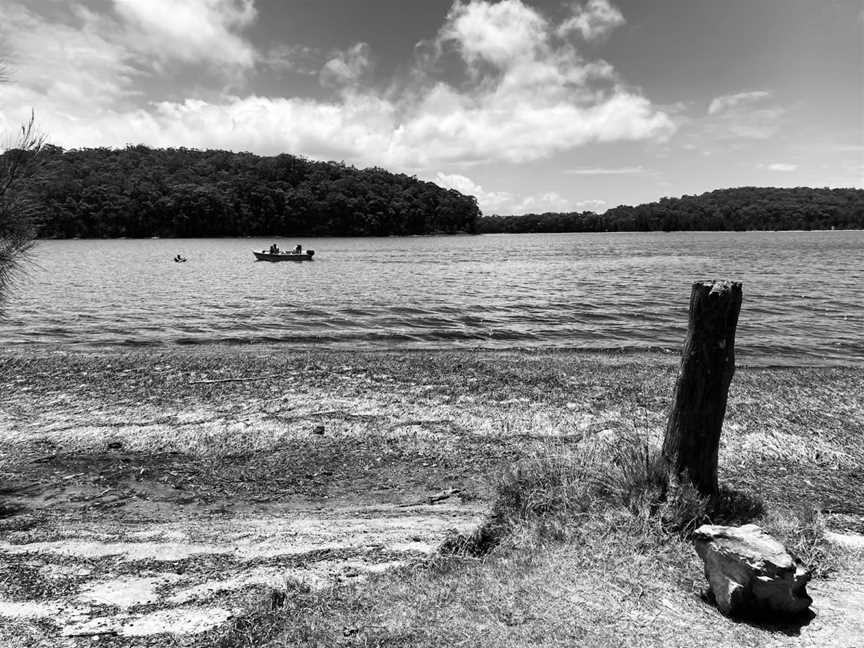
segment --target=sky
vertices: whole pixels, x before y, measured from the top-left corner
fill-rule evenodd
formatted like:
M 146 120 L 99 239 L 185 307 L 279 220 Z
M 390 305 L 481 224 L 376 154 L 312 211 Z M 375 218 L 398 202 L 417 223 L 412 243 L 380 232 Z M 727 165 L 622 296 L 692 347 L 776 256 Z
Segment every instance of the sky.
M 49 142 L 67 148 L 144 144 L 161 147 L 218 148 L 269 155 L 283 152 L 363 167 L 376 166 L 412 175 L 476 196 L 485 214 L 594 210 L 735 186 L 864 187 L 864 2 L 857 0 L 0 0 L 0 58 L 5 62 L 7 81 L 0 85 L 0 129 L 8 143 L 32 109 Z

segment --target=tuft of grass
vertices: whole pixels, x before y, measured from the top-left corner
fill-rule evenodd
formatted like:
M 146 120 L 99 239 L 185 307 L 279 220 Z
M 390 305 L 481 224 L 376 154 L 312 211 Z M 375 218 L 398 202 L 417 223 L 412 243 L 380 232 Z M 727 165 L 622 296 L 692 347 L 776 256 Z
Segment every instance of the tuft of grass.
M 624 508 L 639 516 L 656 504 L 662 490 L 662 475 L 658 466 L 658 450 L 636 434 L 617 439 L 613 442 L 591 440 L 574 446 L 556 442 L 534 446 L 523 459 L 505 471 L 497 480 L 492 508 L 485 523 L 469 535 L 454 535 L 446 539 L 439 550 L 445 554 L 481 556 L 489 553 L 506 540 L 511 544 L 519 544 L 519 538 L 534 537 L 541 539 L 565 540 L 570 534 L 573 526 L 593 515 L 601 514 L 605 509 Z
M 612 440 L 591 440 L 575 445 L 553 442 L 534 446 L 524 458 L 506 470 L 496 483 L 491 511 L 484 524 L 469 535 L 455 534 L 447 538 L 439 549 L 444 555 L 484 556 L 504 543 L 511 545 L 525 544 L 526 539 L 566 540 L 587 518 L 613 510 L 628 511 L 647 528 L 653 525 L 651 535 L 659 540 L 672 532 L 686 539 L 702 524 L 741 524 L 753 521 L 764 515 L 764 505 L 759 498 L 725 487 L 715 499 L 703 496 L 689 483 L 677 484 L 672 493 L 666 492 L 665 475 L 659 449 L 637 434 L 630 434 Z
M 837 571 L 841 561 L 842 550 L 825 539 L 826 526 L 824 515 L 820 510 L 811 506 L 803 505 L 797 507 L 772 511 L 766 518 L 765 524 L 767 531 L 782 541 L 789 552 L 800 561 L 814 578 L 827 578 Z

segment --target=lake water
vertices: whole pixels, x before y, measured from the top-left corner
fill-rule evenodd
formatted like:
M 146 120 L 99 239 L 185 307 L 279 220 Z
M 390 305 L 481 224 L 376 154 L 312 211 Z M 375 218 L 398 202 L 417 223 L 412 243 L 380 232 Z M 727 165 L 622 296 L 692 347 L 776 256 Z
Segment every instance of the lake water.
M 744 301 L 737 334 L 738 362 L 760 364 L 856 364 L 864 362 L 864 232 L 558 234 L 358 239 L 278 240 L 285 249 L 298 242 L 317 251 L 313 263 L 255 263 L 251 250 L 268 247 L 273 240 L 237 239 L 44 241 L 38 244 L 6 307 L 6 320 L 0 323 L 0 339 L 9 345 L 52 345 L 93 348 L 222 343 L 278 343 L 293 348 L 566 348 L 680 352 L 686 329 L 690 283 L 698 279 L 729 278 L 744 282 Z M 189 257 L 185 264 L 171 262 L 177 252 Z

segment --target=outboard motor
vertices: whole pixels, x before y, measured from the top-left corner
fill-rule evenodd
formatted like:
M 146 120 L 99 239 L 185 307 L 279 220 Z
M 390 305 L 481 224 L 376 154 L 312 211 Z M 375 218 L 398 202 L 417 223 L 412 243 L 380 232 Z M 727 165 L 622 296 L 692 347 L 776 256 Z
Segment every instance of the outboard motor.
M 311 259 L 314 255 L 315 254 L 314 250 L 307 250 L 306 253 L 310 258 Z

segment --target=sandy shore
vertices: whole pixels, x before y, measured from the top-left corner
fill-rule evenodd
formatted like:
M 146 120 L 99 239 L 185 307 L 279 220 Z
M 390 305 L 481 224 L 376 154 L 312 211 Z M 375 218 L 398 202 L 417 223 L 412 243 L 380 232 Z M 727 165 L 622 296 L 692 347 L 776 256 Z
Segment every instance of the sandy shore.
M 14 352 L 0 355 L 0 554 L 0 643 L 7 645 L 77 645 L 93 636 L 107 636 L 118 645 L 139 645 L 168 630 L 204 645 L 287 580 L 318 589 L 375 577 L 378 572 L 424 559 L 451 533 L 472 528 L 483 516 L 497 474 L 536 444 L 575 444 L 590 438 L 638 434 L 656 442 L 660 439 L 677 366 L 676 357 L 523 352 L 395 353 L 283 352 L 269 348 L 214 347 L 121 353 Z M 806 505 L 823 512 L 836 534 L 862 531 L 864 468 L 863 370 L 859 368 L 739 369 L 733 383 L 721 457 L 721 481 L 756 494 L 776 507 Z

